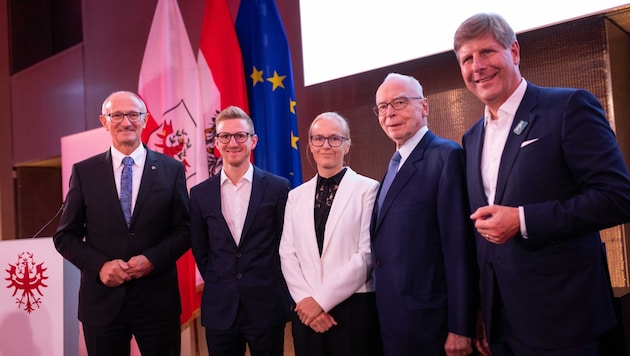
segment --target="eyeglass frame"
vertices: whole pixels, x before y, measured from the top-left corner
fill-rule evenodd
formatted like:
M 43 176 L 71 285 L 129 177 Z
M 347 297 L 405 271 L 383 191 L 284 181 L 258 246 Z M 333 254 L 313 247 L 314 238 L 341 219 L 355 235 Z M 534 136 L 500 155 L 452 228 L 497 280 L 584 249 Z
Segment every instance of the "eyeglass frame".
M 377 117 L 386 115 L 388 107 L 391 105 L 394 110 L 398 111 L 403 109 L 409 105 L 410 100 L 417 99 L 426 99 L 423 97 L 414 97 L 403 96 L 392 99 L 394 100 L 386 103 L 381 103 L 376 105 L 371 108 Z M 403 104 L 393 104 L 399 100 L 404 100 Z M 395 105 L 399 105 L 398 109 Z
M 113 123 L 120 123 L 124 121 L 125 117 L 132 123 L 136 123 L 141 121 L 145 118 L 143 116 L 147 114 L 146 112 L 140 112 L 133 111 L 125 113 L 117 112 L 105 114 L 103 115 L 107 117 L 107 120 Z M 138 115 L 137 119 L 132 119 L 130 115 L 134 115 L 134 113 Z M 113 117 L 114 115 L 118 116 L 119 115 L 121 116 L 119 120 L 115 120 Z
M 309 142 L 315 147 L 322 147 L 325 145 L 326 141 L 330 147 L 338 147 L 342 146 L 344 142 L 349 140 L 349 138 L 343 136 L 337 135 L 332 135 L 327 137 L 322 135 L 311 135 L 313 136 L 309 136 Z M 316 138 L 321 138 L 322 140 L 321 145 L 316 145 L 312 140 Z M 331 141 L 329 140 L 333 138 L 337 138 L 340 139 L 338 145 L 333 145 Z
M 250 136 L 252 137 L 257 135 L 255 133 L 251 133 L 244 131 L 240 131 L 235 133 L 231 133 L 221 132 L 216 134 L 215 137 L 220 143 L 224 144 L 228 144 L 232 141 L 232 137 L 238 143 L 245 143 Z M 243 136 L 245 137 L 240 140 L 238 139 L 236 135 L 245 135 Z M 226 139 L 224 143 L 224 140 L 220 137 L 222 137 Z

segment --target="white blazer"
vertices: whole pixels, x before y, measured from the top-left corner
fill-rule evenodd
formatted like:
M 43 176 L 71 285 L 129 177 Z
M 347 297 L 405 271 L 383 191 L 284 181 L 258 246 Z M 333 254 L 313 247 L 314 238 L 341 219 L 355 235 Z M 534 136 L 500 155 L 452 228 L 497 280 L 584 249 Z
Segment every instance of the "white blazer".
M 370 221 L 379 182 L 358 174 L 348 167 L 337 190 L 325 228 L 322 254 L 320 258 L 316 237 L 314 217 L 314 203 L 317 181 L 317 176 L 290 191 L 286 207 L 283 232 L 279 249 L 282 271 L 292 298 L 296 303 L 310 296 L 327 312 L 355 293 L 374 291 L 370 242 Z

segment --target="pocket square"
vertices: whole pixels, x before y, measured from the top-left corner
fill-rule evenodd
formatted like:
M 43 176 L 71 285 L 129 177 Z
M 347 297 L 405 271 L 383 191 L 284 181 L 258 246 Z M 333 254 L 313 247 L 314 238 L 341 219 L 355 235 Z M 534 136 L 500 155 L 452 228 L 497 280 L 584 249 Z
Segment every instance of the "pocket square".
M 527 140 L 521 143 L 520 147 L 522 148 L 539 140 L 539 138 L 537 138 L 533 139 Z

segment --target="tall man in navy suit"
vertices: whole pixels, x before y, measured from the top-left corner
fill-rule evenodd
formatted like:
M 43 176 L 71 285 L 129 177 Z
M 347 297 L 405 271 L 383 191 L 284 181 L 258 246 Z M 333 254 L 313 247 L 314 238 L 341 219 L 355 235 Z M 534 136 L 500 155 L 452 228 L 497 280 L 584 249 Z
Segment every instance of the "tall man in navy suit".
M 592 94 L 584 90 L 538 87 L 524 80 L 519 72 L 520 50 L 515 34 L 506 21 L 498 15 L 481 13 L 464 20 L 455 33 L 454 48 L 465 84 L 485 105 L 484 116 L 465 133 L 462 140 L 465 151 L 468 192 L 475 227 L 480 271 L 481 305 L 486 336 L 493 355 L 597 355 L 600 336 L 616 324 L 611 287 L 599 230 L 630 221 L 630 180 L 627 169 L 602 107 Z M 479 340 L 478 347 L 488 353 L 484 340 Z
M 193 255 L 204 281 L 204 288 L 201 307 L 201 320 L 206 329 L 206 337 L 209 353 L 214 356 L 243 356 L 248 345 L 252 356 L 282 356 L 284 348 L 284 327 L 289 318 L 290 298 L 280 267 L 279 245 L 283 227 L 285 206 L 291 185 L 287 179 L 273 175 L 256 167 L 250 163 L 251 154 L 258 141 L 251 118 L 240 108 L 231 106 L 218 113 L 216 120 L 216 144 L 224 161 L 222 171 L 191 189 L 191 238 Z
M 141 355 L 179 355 L 181 346 L 180 321 L 181 308 L 177 277 L 176 260 L 190 247 L 188 199 L 183 164 L 169 157 L 147 149 L 141 142 L 141 133 L 148 115 L 144 102 L 134 93 L 122 91 L 111 94 L 103 103 L 100 121 L 113 138 L 111 148 L 105 152 L 75 164 L 72 169 L 69 189 L 58 227 L 53 239 L 56 249 L 68 260 L 81 270 L 78 317 L 82 322 L 87 350 L 90 355 L 129 355 L 131 336 L 135 336 Z M 120 198 L 123 163 L 132 157 L 127 221 L 121 201 L 125 201 L 124 194 Z
M 471 338 L 473 334 L 477 307 L 476 271 L 472 225 L 468 218 L 469 213 L 465 185 L 463 150 L 457 143 L 438 137 L 428 129 L 429 106 L 419 82 L 412 77 L 391 72 L 376 91 L 375 113 L 383 130 L 396 145 L 396 149 L 401 158 L 397 171 L 388 171 L 378 194 L 371 225 L 372 251 L 374 262 L 377 307 L 385 354 L 389 356 L 423 355 L 465 355 L 472 352 Z M 390 176 L 395 176 L 388 191 L 384 191 Z

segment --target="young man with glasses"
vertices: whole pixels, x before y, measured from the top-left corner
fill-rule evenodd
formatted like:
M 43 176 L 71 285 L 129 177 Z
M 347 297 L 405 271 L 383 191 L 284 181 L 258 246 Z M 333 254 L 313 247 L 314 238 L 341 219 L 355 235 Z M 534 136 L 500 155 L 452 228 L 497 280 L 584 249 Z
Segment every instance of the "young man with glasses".
M 421 85 L 415 78 L 391 72 L 376 91 L 375 113 L 384 132 L 396 145 L 396 151 L 379 191 L 372 218 L 371 230 L 376 288 L 376 300 L 385 354 L 389 356 L 420 355 L 460 355 L 472 353 L 471 337 L 474 330 L 477 306 L 476 262 L 465 185 L 463 150 L 457 143 L 438 137 L 429 130 L 427 119 L 429 112 L 428 100 L 424 98 Z
M 191 238 L 193 255 L 204 281 L 204 288 L 201 307 L 201 321 L 206 330 L 206 337 L 209 353 L 214 356 L 244 355 L 247 344 L 252 355 L 282 355 L 284 348 L 284 328 L 288 320 L 289 296 L 281 271 L 278 251 L 283 225 L 285 206 L 290 185 L 288 180 L 260 169 L 251 164 L 250 159 L 258 141 L 251 118 L 240 108 L 232 106 L 220 112 L 216 119 L 216 145 L 222 157 L 223 166 L 220 172 L 191 189 Z

